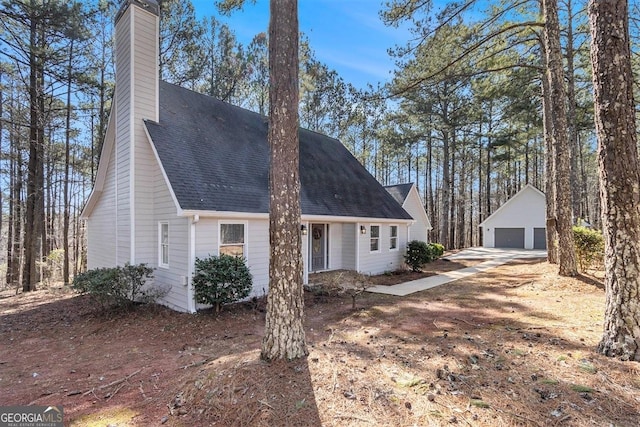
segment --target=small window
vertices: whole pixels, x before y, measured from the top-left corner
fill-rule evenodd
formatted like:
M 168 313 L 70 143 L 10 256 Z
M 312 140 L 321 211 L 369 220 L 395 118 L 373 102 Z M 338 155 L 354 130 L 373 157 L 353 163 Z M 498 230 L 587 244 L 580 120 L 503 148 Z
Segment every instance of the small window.
M 380 247 L 379 245 L 380 235 L 380 226 L 378 225 L 371 225 L 370 228 L 370 248 L 371 252 L 375 252 L 379 251 Z
M 390 250 L 397 250 L 398 248 L 398 226 L 394 225 L 391 225 L 390 228 L 390 247 L 389 245 Z
M 241 223 L 224 223 L 220 225 L 220 242 L 219 253 L 229 255 L 241 257 L 245 257 L 245 224 Z
M 169 267 L 169 224 L 165 222 L 159 224 L 159 266 L 164 267 Z

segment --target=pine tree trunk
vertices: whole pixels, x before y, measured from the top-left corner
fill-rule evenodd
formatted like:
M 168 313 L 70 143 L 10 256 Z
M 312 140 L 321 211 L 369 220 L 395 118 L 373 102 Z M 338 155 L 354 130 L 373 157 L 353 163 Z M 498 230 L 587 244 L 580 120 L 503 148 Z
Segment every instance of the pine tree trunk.
M 297 0 L 271 0 L 269 32 L 270 96 L 269 138 L 271 156 L 270 171 L 270 262 L 269 267 L 270 283 L 268 296 L 265 334 L 262 344 L 261 357 L 266 360 L 299 358 L 307 355 L 303 325 L 303 269 L 301 249 L 298 117 L 298 23 Z
M 559 274 L 563 276 L 573 276 L 577 274 L 577 268 L 573 238 L 573 230 L 570 176 L 571 171 L 569 142 L 567 132 L 566 96 L 560 39 L 560 31 L 557 6 L 557 0 L 543 0 L 545 19 L 545 51 L 547 60 L 546 64 L 550 88 L 551 118 L 553 146 L 555 153 L 555 189 L 556 211 L 555 219 L 558 238 L 558 254 Z
M 73 53 L 74 42 L 73 38 L 70 43 L 67 82 L 67 102 L 66 121 L 65 144 L 65 164 L 63 190 L 64 205 L 63 220 L 63 248 L 64 252 L 63 269 L 63 281 L 65 285 L 69 284 L 70 279 L 69 234 L 70 212 L 70 197 L 69 193 L 70 179 L 70 145 L 71 123 L 71 92 L 74 51 Z
M 12 154 L 11 161 L 12 165 L 11 169 L 12 173 L 11 186 L 10 190 L 11 194 L 10 202 L 12 206 L 10 207 L 11 217 L 9 225 L 12 235 L 8 242 L 7 275 L 7 283 L 13 286 L 17 286 L 20 281 L 20 277 L 22 254 L 22 219 L 23 221 L 22 197 L 21 199 L 23 184 L 22 157 L 20 147 L 19 148 L 17 125 L 14 125 L 11 135 L 11 150 Z
M 13 148 L 11 145 L 9 155 L 10 162 L 9 167 L 9 201 L 7 221 L 8 225 L 7 230 L 7 250 L 6 254 L 7 264 L 7 268 L 5 278 L 6 284 L 9 286 L 13 286 L 14 282 L 13 271 L 13 266 L 15 261 L 13 253 L 13 241 L 15 237 L 14 234 L 14 197 L 13 199 L 15 182 L 15 161 L 13 155 Z
M 22 288 L 24 292 L 36 290 L 37 277 L 36 262 L 39 250 L 39 240 L 41 236 L 41 218 L 39 214 L 42 195 L 42 188 L 39 171 L 40 149 L 39 145 L 41 128 L 39 104 L 41 88 L 39 86 L 39 62 L 35 50 L 38 45 L 36 18 L 32 15 L 30 26 L 30 65 L 29 90 L 30 106 L 29 160 L 28 165 L 27 188 L 24 246 L 25 250 L 25 260 L 22 278 Z
M 553 143 L 551 117 L 550 87 L 547 73 L 543 73 L 541 77 L 542 82 L 543 104 L 543 128 L 545 148 L 546 153 L 545 160 L 546 171 L 545 178 L 546 208 L 546 237 L 547 259 L 550 264 L 558 264 L 558 251 L 557 244 L 558 238 L 556 228 L 556 223 L 555 214 L 556 210 L 555 183 L 555 153 Z
M 443 166 L 442 189 L 440 217 L 440 221 L 439 225 L 440 231 L 439 242 L 447 249 L 452 249 L 449 240 L 449 226 L 450 204 L 450 188 L 451 184 L 450 167 L 449 134 L 447 130 L 443 130 L 443 158 L 442 162 Z
M 592 40 L 591 55 L 595 101 L 596 130 L 599 142 L 598 150 L 603 229 L 605 240 L 605 276 L 606 302 L 603 338 L 597 348 L 602 354 L 627 360 L 640 361 L 640 266 L 640 177 L 638 157 L 629 39 L 627 0 L 595 1 L 591 0 L 588 9 Z
M 449 202 L 448 206 L 449 210 L 448 215 L 448 248 L 452 249 L 456 248 L 455 233 L 455 217 L 456 207 L 455 200 L 456 202 L 455 191 L 455 177 L 457 176 L 456 165 L 456 135 L 454 129 L 451 134 L 452 135 L 450 148 L 451 158 L 450 164 L 451 164 L 449 177 L 449 188 L 448 192 L 449 196 Z
M 574 218 L 584 218 L 584 213 L 581 209 L 580 178 L 578 167 L 579 149 L 577 133 L 577 121 L 575 85 L 575 75 L 573 38 L 573 20 L 572 0 L 566 0 L 566 7 L 568 16 L 566 30 L 566 52 L 567 74 L 566 78 L 567 84 L 567 112 L 568 136 L 570 151 L 570 162 L 571 166 L 570 183 L 572 194 L 572 210 Z
M 432 139 L 431 118 L 431 114 L 429 114 L 428 122 L 429 124 L 427 136 L 427 164 L 425 174 L 427 197 L 426 196 L 427 204 L 427 210 L 429 217 L 432 221 L 437 221 L 434 197 L 432 173 L 433 157 Z M 436 240 L 436 231 L 435 224 L 432 224 L 432 228 L 429 232 L 429 241 L 433 241 Z
M 491 169 L 492 163 L 491 159 L 493 123 L 493 118 L 492 114 L 493 110 L 493 104 L 490 102 L 488 110 L 488 118 L 487 143 L 485 183 L 486 187 L 485 194 L 486 201 L 485 202 L 486 211 L 483 220 L 488 218 L 492 214 L 491 203 Z

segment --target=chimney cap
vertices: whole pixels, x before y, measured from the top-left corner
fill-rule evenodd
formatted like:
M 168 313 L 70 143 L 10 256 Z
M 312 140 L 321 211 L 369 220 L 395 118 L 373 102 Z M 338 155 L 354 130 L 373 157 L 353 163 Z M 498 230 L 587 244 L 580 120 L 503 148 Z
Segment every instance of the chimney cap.
M 124 13 L 129 6 L 130 5 L 134 5 L 150 12 L 159 17 L 159 6 L 157 0 L 121 0 L 120 8 L 115 18 L 116 24 L 120 18 Z

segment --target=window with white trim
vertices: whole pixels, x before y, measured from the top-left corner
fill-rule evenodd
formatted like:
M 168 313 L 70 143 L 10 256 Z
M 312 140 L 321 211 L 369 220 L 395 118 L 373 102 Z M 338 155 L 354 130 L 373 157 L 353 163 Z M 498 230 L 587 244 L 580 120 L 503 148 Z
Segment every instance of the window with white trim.
M 370 251 L 373 252 L 378 252 L 380 249 L 380 226 L 378 225 L 371 225 L 370 228 Z
M 233 256 L 246 257 L 245 244 L 245 236 L 246 228 L 245 223 L 220 223 L 219 253 L 220 255 L 224 254 Z
M 160 267 L 169 267 L 169 226 L 168 222 L 160 222 L 159 225 L 159 259 L 158 263 Z
M 396 225 L 391 225 L 390 228 L 390 242 L 389 249 L 392 250 L 398 250 L 398 226 Z

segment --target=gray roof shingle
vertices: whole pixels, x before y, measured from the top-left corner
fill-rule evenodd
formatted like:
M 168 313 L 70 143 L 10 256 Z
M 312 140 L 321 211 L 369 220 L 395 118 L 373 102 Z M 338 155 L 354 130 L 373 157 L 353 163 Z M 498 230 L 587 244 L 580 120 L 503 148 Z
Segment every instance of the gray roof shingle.
M 390 185 L 384 187 L 394 198 L 400 205 L 403 205 L 410 191 L 413 186 L 413 183 L 403 183 L 405 184 Z
M 269 208 L 268 178 L 269 150 L 267 139 L 268 122 L 266 117 L 250 111 L 168 83 L 160 82 L 160 123 L 146 120 L 145 124 L 181 209 L 196 210 L 267 213 Z M 338 140 L 300 128 L 300 160 L 301 206 L 303 214 L 388 219 L 413 219 L 396 201 Z

